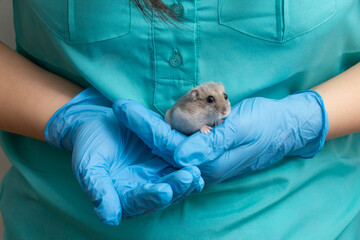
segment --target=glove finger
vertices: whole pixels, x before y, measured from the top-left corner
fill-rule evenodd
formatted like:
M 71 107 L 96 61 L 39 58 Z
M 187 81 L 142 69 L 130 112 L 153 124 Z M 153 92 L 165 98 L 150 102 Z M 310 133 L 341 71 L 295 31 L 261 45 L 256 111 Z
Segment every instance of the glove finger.
M 99 218 L 100 218 L 101 222 L 110 225 L 119 225 L 122 215 L 121 207 L 119 197 L 117 192 L 108 173 L 108 170 L 101 156 L 84 156 L 84 158 L 89 158 L 89 161 L 81 161 L 85 166 L 80 166 L 79 174 L 75 174 L 81 186 L 91 200 L 94 206 L 94 209 Z M 97 163 L 95 165 L 90 163 Z
M 122 194 L 122 197 L 120 197 L 121 202 L 124 212 L 124 217 L 130 217 L 140 215 L 148 212 L 165 208 L 170 202 L 172 198 L 173 194 L 172 190 L 169 184 L 163 183 L 158 183 L 154 184 L 150 183 L 146 183 L 138 186 L 130 190 L 129 190 Z
M 183 170 L 185 170 L 191 173 L 193 177 L 193 180 L 192 185 L 189 189 L 189 194 L 192 193 L 197 193 L 201 192 L 204 186 L 204 181 L 201 175 L 201 173 L 198 167 L 194 166 L 190 166 L 182 169 Z
M 180 177 L 180 181 L 183 175 L 178 176 L 176 174 L 179 170 L 169 165 L 159 157 L 157 157 L 143 163 L 132 166 L 132 171 L 136 176 L 153 183 L 161 183 L 159 182 L 167 183 L 171 185 L 171 183 L 168 179 L 176 180 L 177 181 L 176 177 Z M 191 174 L 193 179 L 192 184 L 190 191 L 196 193 L 201 192 L 204 186 L 204 181 L 201 176 L 201 173 L 198 167 L 194 166 L 188 166 L 190 167 L 185 167 L 180 170 L 187 171 Z
M 200 132 L 196 133 L 189 137 L 178 146 L 174 153 L 174 160 L 182 166 L 186 166 L 191 163 L 196 166 L 200 165 L 206 162 L 214 160 L 223 154 L 227 150 L 224 144 L 218 144 L 219 142 L 223 142 L 223 138 L 226 136 L 223 131 L 219 131 L 215 128 L 208 134 L 204 134 Z
M 157 182 L 167 183 L 171 186 L 173 193 L 173 198 L 171 202 L 173 204 L 179 200 L 184 198 L 189 195 L 193 192 L 197 192 L 201 191 L 204 185 L 201 176 L 200 170 L 196 167 L 192 166 L 193 167 L 187 167 L 180 170 L 176 170 L 157 180 Z
M 131 100 L 119 99 L 113 105 L 113 109 L 116 116 L 119 121 L 125 124 L 125 126 L 135 133 L 146 145 L 152 149 L 153 153 L 161 157 L 174 167 L 183 167 L 174 161 L 173 157 L 175 149 L 186 137 L 182 134 L 174 130 L 172 130 L 170 125 L 164 121 L 160 115 L 144 107 L 135 101 Z
M 273 164 L 284 157 L 274 149 L 266 148 L 262 145 L 257 143 L 240 146 L 236 148 L 230 150 L 226 152 L 221 156 L 212 162 L 208 162 L 198 167 L 200 168 L 206 184 L 211 185 L 233 178 L 238 177 L 242 177 L 250 174 L 254 172 L 265 168 Z
M 201 176 L 200 170 L 196 167 L 194 166 L 189 166 L 191 167 L 186 167 L 181 170 L 186 171 L 188 171 L 193 176 L 193 180 L 191 185 L 185 193 L 181 194 L 179 194 L 176 198 L 174 197 L 171 203 L 172 204 L 174 204 L 178 202 L 188 196 L 192 193 L 197 193 L 201 192 L 204 186 L 204 181 L 202 177 Z
M 254 140 L 253 139 L 249 139 L 247 129 L 242 129 L 238 126 L 240 121 L 238 118 L 241 114 L 239 113 L 241 105 L 237 105 L 232 111 L 229 116 L 225 119 L 223 123 L 214 127 L 209 134 L 198 132 L 185 139 L 175 150 L 174 154 L 174 158 L 176 162 L 183 166 L 186 166 L 190 163 L 197 166 L 216 159 L 222 155 L 227 151 L 236 147 L 242 144 L 246 144 Z

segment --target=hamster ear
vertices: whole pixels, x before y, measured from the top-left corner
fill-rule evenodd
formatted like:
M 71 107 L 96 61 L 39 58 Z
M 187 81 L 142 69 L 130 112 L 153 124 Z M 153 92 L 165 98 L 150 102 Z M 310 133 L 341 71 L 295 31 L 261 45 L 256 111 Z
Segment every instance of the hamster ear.
M 195 100 L 199 97 L 200 93 L 198 89 L 195 89 L 191 90 L 192 101 L 193 100 Z

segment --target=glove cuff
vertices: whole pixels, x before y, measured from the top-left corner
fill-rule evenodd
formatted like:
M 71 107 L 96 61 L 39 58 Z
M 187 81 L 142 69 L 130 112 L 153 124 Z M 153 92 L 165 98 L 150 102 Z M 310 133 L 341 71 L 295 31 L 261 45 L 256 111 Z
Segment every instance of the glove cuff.
M 311 158 L 313 157 L 322 149 L 326 139 L 327 133 L 328 135 L 329 126 L 328 117 L 323 100 L 320 94 L 315 91 L 311 90 L 306 90 L 302 91 L 294 92 L 294 96 L 296 94 L 300 94 L 307 93 L 307 95 L 314 98 L 314 99 L 318 104 L 321 109 L 321 119 L 322 121 L 321 128 L 317 136 L 305 144 L 302 148 L 290 153 L 291 154 L 287 154 L 287 156 L 298 156 L 304 158 Z
M 65 150 L 72 150 L 73 146 L 73 137 L 79 125 L 89 117 L 89 113 L 85 118 L 81 116 L 83 112 L 92 112 L 92 115 L 97 115 L 101 112 L 106 112 L 107 108 L 111 107 L 112 103 L 93 87 L 90 87 L 82 91 L 62 107 L 55 112 L 48 122 L 45 129 L 44 136 L 45 134 L 45 139 L 51 146 L 59 148 Z

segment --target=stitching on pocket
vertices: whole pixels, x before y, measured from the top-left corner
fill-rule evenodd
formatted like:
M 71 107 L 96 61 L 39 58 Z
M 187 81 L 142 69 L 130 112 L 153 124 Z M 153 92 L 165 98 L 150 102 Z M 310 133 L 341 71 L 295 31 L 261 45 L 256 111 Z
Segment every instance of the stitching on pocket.
M 74 38 L 73 34 L 74 32 L 75 24 L 71 24 L 71 22 L 74 23 L 75 14 L 74 11 L 75 7 L 73 2 L 77 0 L 64 0 L 64 19 L 61 20 L 64 26 L 64 30 L 62 32 L 61 30 L 57 31 L 54 29 L 38 10 L 36 6 L 32 0 L 27 0 L 28 3 L 34 14 L 39 18 L 41 23 L 49 33 L 62 40 L 70 44 L 90 44 L 108 40 L 117 38 L 128 34 L 131 30 L 132 14 L 132 10 L 129 1 L 126 6 L 129 9 L 128 14 L 129 23 L 126 28 L 127 30 L 121 33 L 107 32 L 103 32 L 101 39 L 97 40 L 97 39 L 85 41 L 78 41 Z
M 64 37 L 60 35 L 50 27 L 50 26 L 39 13 L 34 5 L 31 0 L 27 1 L 30 7 L 38 18 L 39 18 L 42 25 L 44 25 L 45 29 L 50 33 L 59 38 L 63 40 L 66 40 L 65 37 Z M 65 7 L 66 5 L 64 12 L 65 10 L 65 18 L 63 22 L 65 25 L 66 27 L 68 23 L 67 19 L 68 13 L 67 8 L 68 10 L 68 2 L 69 1 L 65 0 Z M 68 36 L 68 31 L 67 33 L 67 38 Z M 66 34 L 65 32 L 64 34 Z
M 88 33 L 84 35 L 80 34 L 79 36 L 78 28 L 80 28 L 80 25 L 77 25 L 76 21 L 81 15 L 81 11 L 77 13 L 77 7 L 80 7 L 76 3 L 77 0 L 66 0 L 71 1 L 72 5 L 70 5 L 69 12 L 73 13 L 69 16 L 69 43 L 74 44 L 82 44 L 95 43 L 99 42 L 113 39 L 124 36 L 124 35 L 128 34 L 131 30 L 132 13 L 131 8 L 130 1 L 126 0 L 122 0 L 119 2 L 124 3 L 122 7 L 126 6 L 125 10 L 128 10 L 124 14 L 123 19 L 120 19 L 121 17 L 119 14 L 119 19 L 114 19 L 118 22 L 114 21 L 114 25 L 118 24 L 120 21 L 125 19 L 129 23 L 125 26 L 118 26 L 110 31 L 111 30 L 107 29 L 93 33 Z M 90 28 L 85 27 L 82 31 L 87 32 Z M 98 24 L 106 24 L 101 22 L 101 17 Z M 112 11 L 108 14 L 114 14 Z M 87 1 L 83 0 L 81 1 Z
M 284 38 L 283 41 L 284 42 L 294 39 L 303 35 L 319 27 L 327 22 L 336 14 L 337 8 L 337 0 L 333 0 L 334 2 L 334 6 L 333 10 L 329 16 L 321 22 L 316 25 L 313 27 L 301 33 L 298 33 L 296 36 L 288 38 Z
M 218 23 L 223 26 L 234 30 L 245 35 L 258 39 L 266 41 L 275 43 L 279 43 L 281 44 L 301 36 L 315 29 L 324 24 L 328 21 L 336 14 L 337 6 L 337 0 L 332 0 L 334 3 L 334 7 L 330 15 L 319 23 L 303 32 L 299 33 L 292 37 L 285 37 L 286 27 L 285 12 L 284 14 L 285 9 L 283 9 L 282 19 L 283 23 L 283 29 L 281 37 L 279 40 L 263 37 L 252 33 L 238 26 L 227 23 L 225 23 L 222 17 L 221 8 L 224 0 L 218 0 Z M 284 1 L 281 7 L 285 8 L 284 7 Z

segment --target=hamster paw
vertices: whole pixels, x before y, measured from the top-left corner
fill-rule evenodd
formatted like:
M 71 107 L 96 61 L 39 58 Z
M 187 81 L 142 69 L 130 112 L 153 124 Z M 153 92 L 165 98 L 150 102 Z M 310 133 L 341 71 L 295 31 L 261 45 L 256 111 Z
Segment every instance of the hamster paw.
M 201 127 L 200 132 L 207 134 L 209 134 L 211 129 L 212 129 L 212 127 L 205 125 Z

